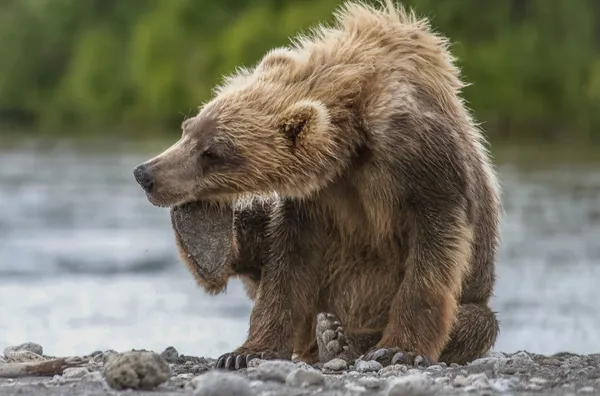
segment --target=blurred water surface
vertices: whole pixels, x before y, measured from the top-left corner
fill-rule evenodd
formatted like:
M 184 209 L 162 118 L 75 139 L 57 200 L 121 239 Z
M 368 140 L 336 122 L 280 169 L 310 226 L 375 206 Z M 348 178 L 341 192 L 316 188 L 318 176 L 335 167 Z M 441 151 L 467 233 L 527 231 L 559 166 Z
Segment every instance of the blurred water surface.
M 167 210 L 153 207 L 133 180 L 131 169 L 157 150 L 135 151 L 125 144 L 116 147 L 73 148 L 67 145 L 56 145 L 49 148 L 24 147 L 0 152 L 0 340 L 4 345 L 33 341 L 42 344 L 48 354 L 63 355 L 88 353 L 98 349 L 124 350 L 138 348 L 161 350 L 172 344 L 182 353 L 215 357 L 239 345 L 245 338 L 251 306 L 237 280 L 230 285 L 226 294 L 210 297 L 198 289 L 177 257 Z M 502 184 L 505 213 L 502 226 L 502 243 L 498 266 L 498 280 L 493 306 L 501 319 L 501 333 L 496 349 L 509 352 L 520 349 L 541 353 L 564 351 L 587 353 L 600 352 L 600 196 L 600 165 L 563 165 L 520 166 L 496 163 Z

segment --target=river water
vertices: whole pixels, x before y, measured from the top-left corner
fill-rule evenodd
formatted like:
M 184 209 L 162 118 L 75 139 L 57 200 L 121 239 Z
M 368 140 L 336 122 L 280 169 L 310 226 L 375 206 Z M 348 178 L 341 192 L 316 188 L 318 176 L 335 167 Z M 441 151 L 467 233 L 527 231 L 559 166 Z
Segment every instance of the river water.
M 127 146 L 84 149 L 57 144 L 43 149 L 27 146 L 0 152 L 0 346 L 30 341 L 41 343 L 47 354 L 64 355 L 88 353 L 100 349 L 127 350 L 131 348 L 161 350 L 170 345 L 189 355 L 216 356 L 237 347 L 246 337 L 250 305 L 238 281 L 231 283 L 226 294 L 207 296 L 196 285 L 177 256 L 167 210 L 153 207 L 133 180 L 132 168 L 153 153 L 133 150 Z M 501 334 L 495 349 L 510 352 L 521 349 L 539 353 L 552 353 L 566 350 L 578 353 L 600 352 L 600 166 L 577 166 L 570 164 L 522 168 L 508 163 L 497 163 L 502 186 L 505 212 L 502 225 L 502 243 L 498 265 L 498 281 L 492 305 L 501 319 Z

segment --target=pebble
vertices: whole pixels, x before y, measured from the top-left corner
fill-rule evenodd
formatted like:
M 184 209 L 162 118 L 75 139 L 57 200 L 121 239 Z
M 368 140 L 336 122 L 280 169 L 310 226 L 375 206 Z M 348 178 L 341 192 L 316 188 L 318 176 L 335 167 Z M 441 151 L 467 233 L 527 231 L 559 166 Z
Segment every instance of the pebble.
M 298 369 L 294 363 L 290 361 L 284 360 L 268 360 L 261 363 L 256 369 L 256 374 L 258 378 L 264 381 L 273 380 L 271 381 L 285 382 L 288 375 L 293 371 Z
M 286 384 L 293 387 L 304 387 L 320 385 L 324 384 L 324 376 L 322 372 L 315 370 L 298 369 L 289 373 L 286 378 Z
M 171 371 L 169 365 L 157 354 L 153 352 L 137 351 L 132 351 L 115 355 L 109 359 L 104 368 L 103 375 L 108 385 L 113 388 L 118 390 L 127 389 L 151 390 L 170 379 L 171 375 Z
M 40 356 L 43 355 L 43 349 L 41 345 L 36 343 L 30 342 L 26 342 L 19 345 L 13 346 L 9 346 L 4 349 L 4 355 L 7 359 L 10 353 L 20 351 L 28 351 Z
M 592 387 L 590 386 L 586 386 L 581 388 L 578 390 L 578 393 L 594 393 L 595 391 L 596 390 Z
M 178 360 L 179 355 L 178 351 L 172 346 L 168 346 L 160 355 L 166 362 L 170 363 L 174 363 Z
M 489 379 L 485 373 L 477 373 L 479 374 L 475 374 L 469 375 L 466 379 L 467 383 L 475 389 L 478 390 L 483 390 L 490 389 L 491 387 L 489 380 Z
M 62 375 L 63 379 L 80 379 L 84 377 L 88 374 L 90 373 L 88 369 L 84 367 L 71 367 L 73 368 L 68 368 L 63 371 Z
M 467 380 L 467 378 L 462 375 L 457 375 L 454 380 L 453 382 L 454 386 L 459 387 L 465 387 L 469 384 Z
M 347 363 L 344 359 L 336 358 L 329 361 L 323 365 L 323 369 L 330 371 L 343 371 L 347 369 L 348 367 Z
M 14 350 L 16 351 L 11 351 L 6 354 L 6 359 L 7 363 L 25 363 L 30 362 L 41 361 L 46 360 L 42 356 L 33 352 L 26 350 Z
M 361 360 L 356 363 L 356 370 L 359 372 L 364 373 L 369 372 L 373 372 L 381 370 L 384 367 L 378 362 L 373 360 L 369 361 L 365 361 Z
M 521 351 L 511 356 L 510 359 L 513 363 L 521 365 L 531 366 L 535 364 L 535 363 L 531 357 L 525 351 Z
M 359 385 L 363 386 L 367 389 L 377 389 L 381 387 L 382 386 L 382 382 L 380 379 L 372 377 L 362 377 L 364 378 L 359 378 L 357 382 Z
M 256 395 L 256 391 L 251 386 L 249 381 L 240 375 L 230 372 L 218 370 L 213 370 L 200 375 L 192 379 L 185 387 L 193 389 L 193 395 L 202 396 L 252 396 Z
M 408 368 L 406 365 L 401 365 L 395 364 L 397 365 L 391 365 L 383 368 L 379 373 L 382 378 L 390 377 L 395 376 L 399 376 L 403 375 L 403 373 L 407 372 Z
M 422 374 L 409 375 L 402 377 L 390 382 L 390 384 L 385 395 L 388 396 L 412 396 L 429 395 L 433 393 L 436 387 L 434 382 L 426 375 Z

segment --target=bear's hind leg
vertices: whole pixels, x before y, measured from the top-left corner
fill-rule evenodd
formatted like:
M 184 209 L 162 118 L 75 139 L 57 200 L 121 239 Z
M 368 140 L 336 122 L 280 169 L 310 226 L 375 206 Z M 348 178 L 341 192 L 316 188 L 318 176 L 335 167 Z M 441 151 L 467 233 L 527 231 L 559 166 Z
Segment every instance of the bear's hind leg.
M 494 345 L 499 333 L 499 323 L 495 314 L 486 304 L 476 304 L 464 304 L 460 306 L 457 317 L 452 329 L 450 339 L 441 353 L 439 360 L 448 364 L 455 363 L 462 365 L 479 358 L 486 354 Z

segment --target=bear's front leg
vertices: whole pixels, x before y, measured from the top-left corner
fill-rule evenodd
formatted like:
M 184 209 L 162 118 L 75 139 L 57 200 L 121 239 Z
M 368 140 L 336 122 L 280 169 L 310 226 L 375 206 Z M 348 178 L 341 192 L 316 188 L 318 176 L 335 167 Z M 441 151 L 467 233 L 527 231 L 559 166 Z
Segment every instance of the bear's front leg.
M 418 211 L 417 215 L 408 217 L 412 231 L 409 241 L 409 254 L 406 265 L 406 275 L 391 303 L 389 318 L 380 342 L 363 356 L 362 360 L 376 360 L 385 365 L 391 364 L 428 365 L 438 360 L 441 353 L 448 340 L 457 312 L 461 283 L 469 267 L 472 237 L 472 228 L 467 224 L 466 215 L 461 209 L 444 211 L 435 213 Z
M 234 352 L 225 354 L 218 358 L 216 368 L 235 369 L 245 368 L 253 358 L 271 359 L 291 359 L 295 340 L 295 330 L 301 331 L 306 327 L 301 325 L 306 319 L 316 316 L 319 289 L 318 258 L 323 238 L 318 236 L 318 227 L 314 223 L 315 216 L 310 216 L 306 203 L 302 204 L 291 199 L 282 201 L 274 208 L 267 232 L 270 249 L 261 272 L 261 281 L 255 297 L 255 302 L 250 318 L 249 334 L 245 343 Z

